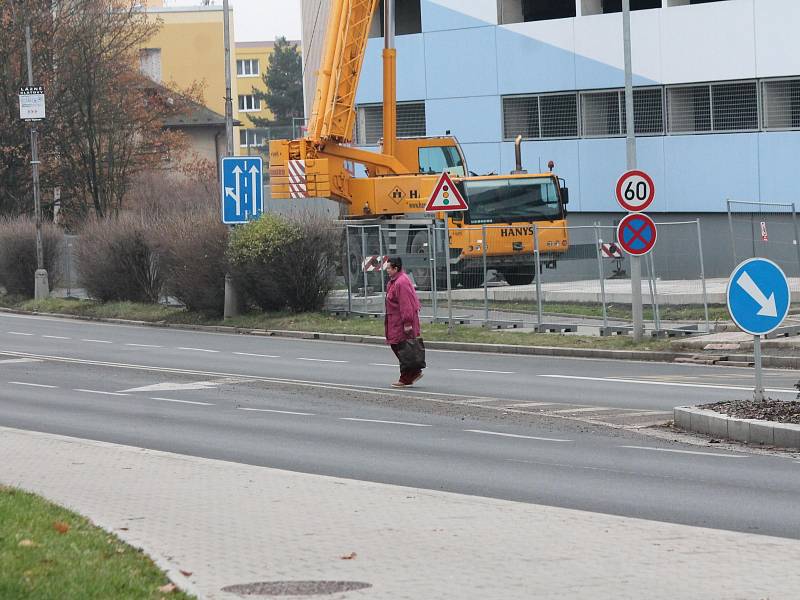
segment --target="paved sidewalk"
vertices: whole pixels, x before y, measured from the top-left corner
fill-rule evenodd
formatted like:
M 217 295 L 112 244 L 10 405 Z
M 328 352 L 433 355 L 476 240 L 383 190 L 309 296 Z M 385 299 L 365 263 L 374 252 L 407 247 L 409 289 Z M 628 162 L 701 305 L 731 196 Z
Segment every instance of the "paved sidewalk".
M 626 599 L 796 600 L 800 586 L 800 541 L 690 527 L 534 505 L 302 474 L 0 427 L 0 482 L 32 490 L 83 514 L 154 557 L 180 585 L 204 598 L 237 598 L 220 588 L 241 583 L 287 580 L 365 581 L 373 587 L 323 597 L 338 599 L 503 599 L 621 600 Z

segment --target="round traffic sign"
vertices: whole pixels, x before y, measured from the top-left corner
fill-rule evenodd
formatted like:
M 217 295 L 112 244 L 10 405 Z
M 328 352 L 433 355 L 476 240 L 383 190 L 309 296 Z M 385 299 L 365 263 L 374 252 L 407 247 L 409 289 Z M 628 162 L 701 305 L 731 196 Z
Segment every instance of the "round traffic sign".
M 657 236 L 656 225 L 650 217 L 644 214 L 638 213 L 633 213 L 625 216 L 618 225 L 617 230 L 617 236 L 618 244 L 629 254 L 636 256 L 644 255 L 651 251 L 655 245 Z
M 633 212 L 640 212 L 645 210 L 652 202 L 655 196 L 655 187 L 652 179 L 646 172 L 639 170 L 632 170 L 624 173 L 619 177 L 616 187 L 616 197 L 619 204 L 626 210 Z
M 751 258 L 740 263 L 733 271 L 728 281 L 726 295 L 729 314 L 738 327 L 745 332 L 754 335 L 764 335 L 778 328 L 787 315 L 791 299 L 789 284 L 785 274 L 777 264 L 770 260 L 762 258 Z

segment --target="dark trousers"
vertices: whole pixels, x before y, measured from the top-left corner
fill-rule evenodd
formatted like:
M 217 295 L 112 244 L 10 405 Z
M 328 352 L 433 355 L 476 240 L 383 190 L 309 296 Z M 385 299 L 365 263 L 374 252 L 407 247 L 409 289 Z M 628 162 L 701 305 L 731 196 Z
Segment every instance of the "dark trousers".
M 421 374 L 421 369 L 410 370 L 401 368 L 400 371 L 400 377 L 399 382 L 406 384 L 410 384 L 414 381 L 417 376 Z M 391 344 L 390 346 L 396 356 L 398 356 L 398 349 L 400 346 L 400 344 Z

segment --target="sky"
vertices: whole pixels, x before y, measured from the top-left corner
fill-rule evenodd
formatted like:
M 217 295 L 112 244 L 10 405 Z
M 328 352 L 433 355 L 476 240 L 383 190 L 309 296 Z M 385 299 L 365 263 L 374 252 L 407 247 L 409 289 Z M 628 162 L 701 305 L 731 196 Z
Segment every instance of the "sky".
M 236 42 L 273 40 L 280 35 L 292 40 L 300 40 L 301 32 L 301 0 L 229 0 L 234 16 L 234 33 Z M 195 6 L 201 4 L 201 0 L 165 0 L 165 6 Z M 224 0 L 212 0 L 212 4 L 222 6 Z

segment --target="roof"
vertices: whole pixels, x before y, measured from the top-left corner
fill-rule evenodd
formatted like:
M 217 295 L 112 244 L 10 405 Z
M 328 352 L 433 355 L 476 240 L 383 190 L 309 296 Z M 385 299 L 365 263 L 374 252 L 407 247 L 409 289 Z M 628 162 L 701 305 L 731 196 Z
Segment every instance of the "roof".
M 169 96 L 180 96 L 186 108 L 179 113 L 164 118 L 164 126 L 168 128 L 191 127 L 225 127 L 225 116 L 220 114 L 197 102 L 148 78 L 143 77 L 146 88 L 150 89 L 166 99 L 168 103 L 172 104 Z M 233 125 L 240 126 L 242 122 L 234 118 Z

